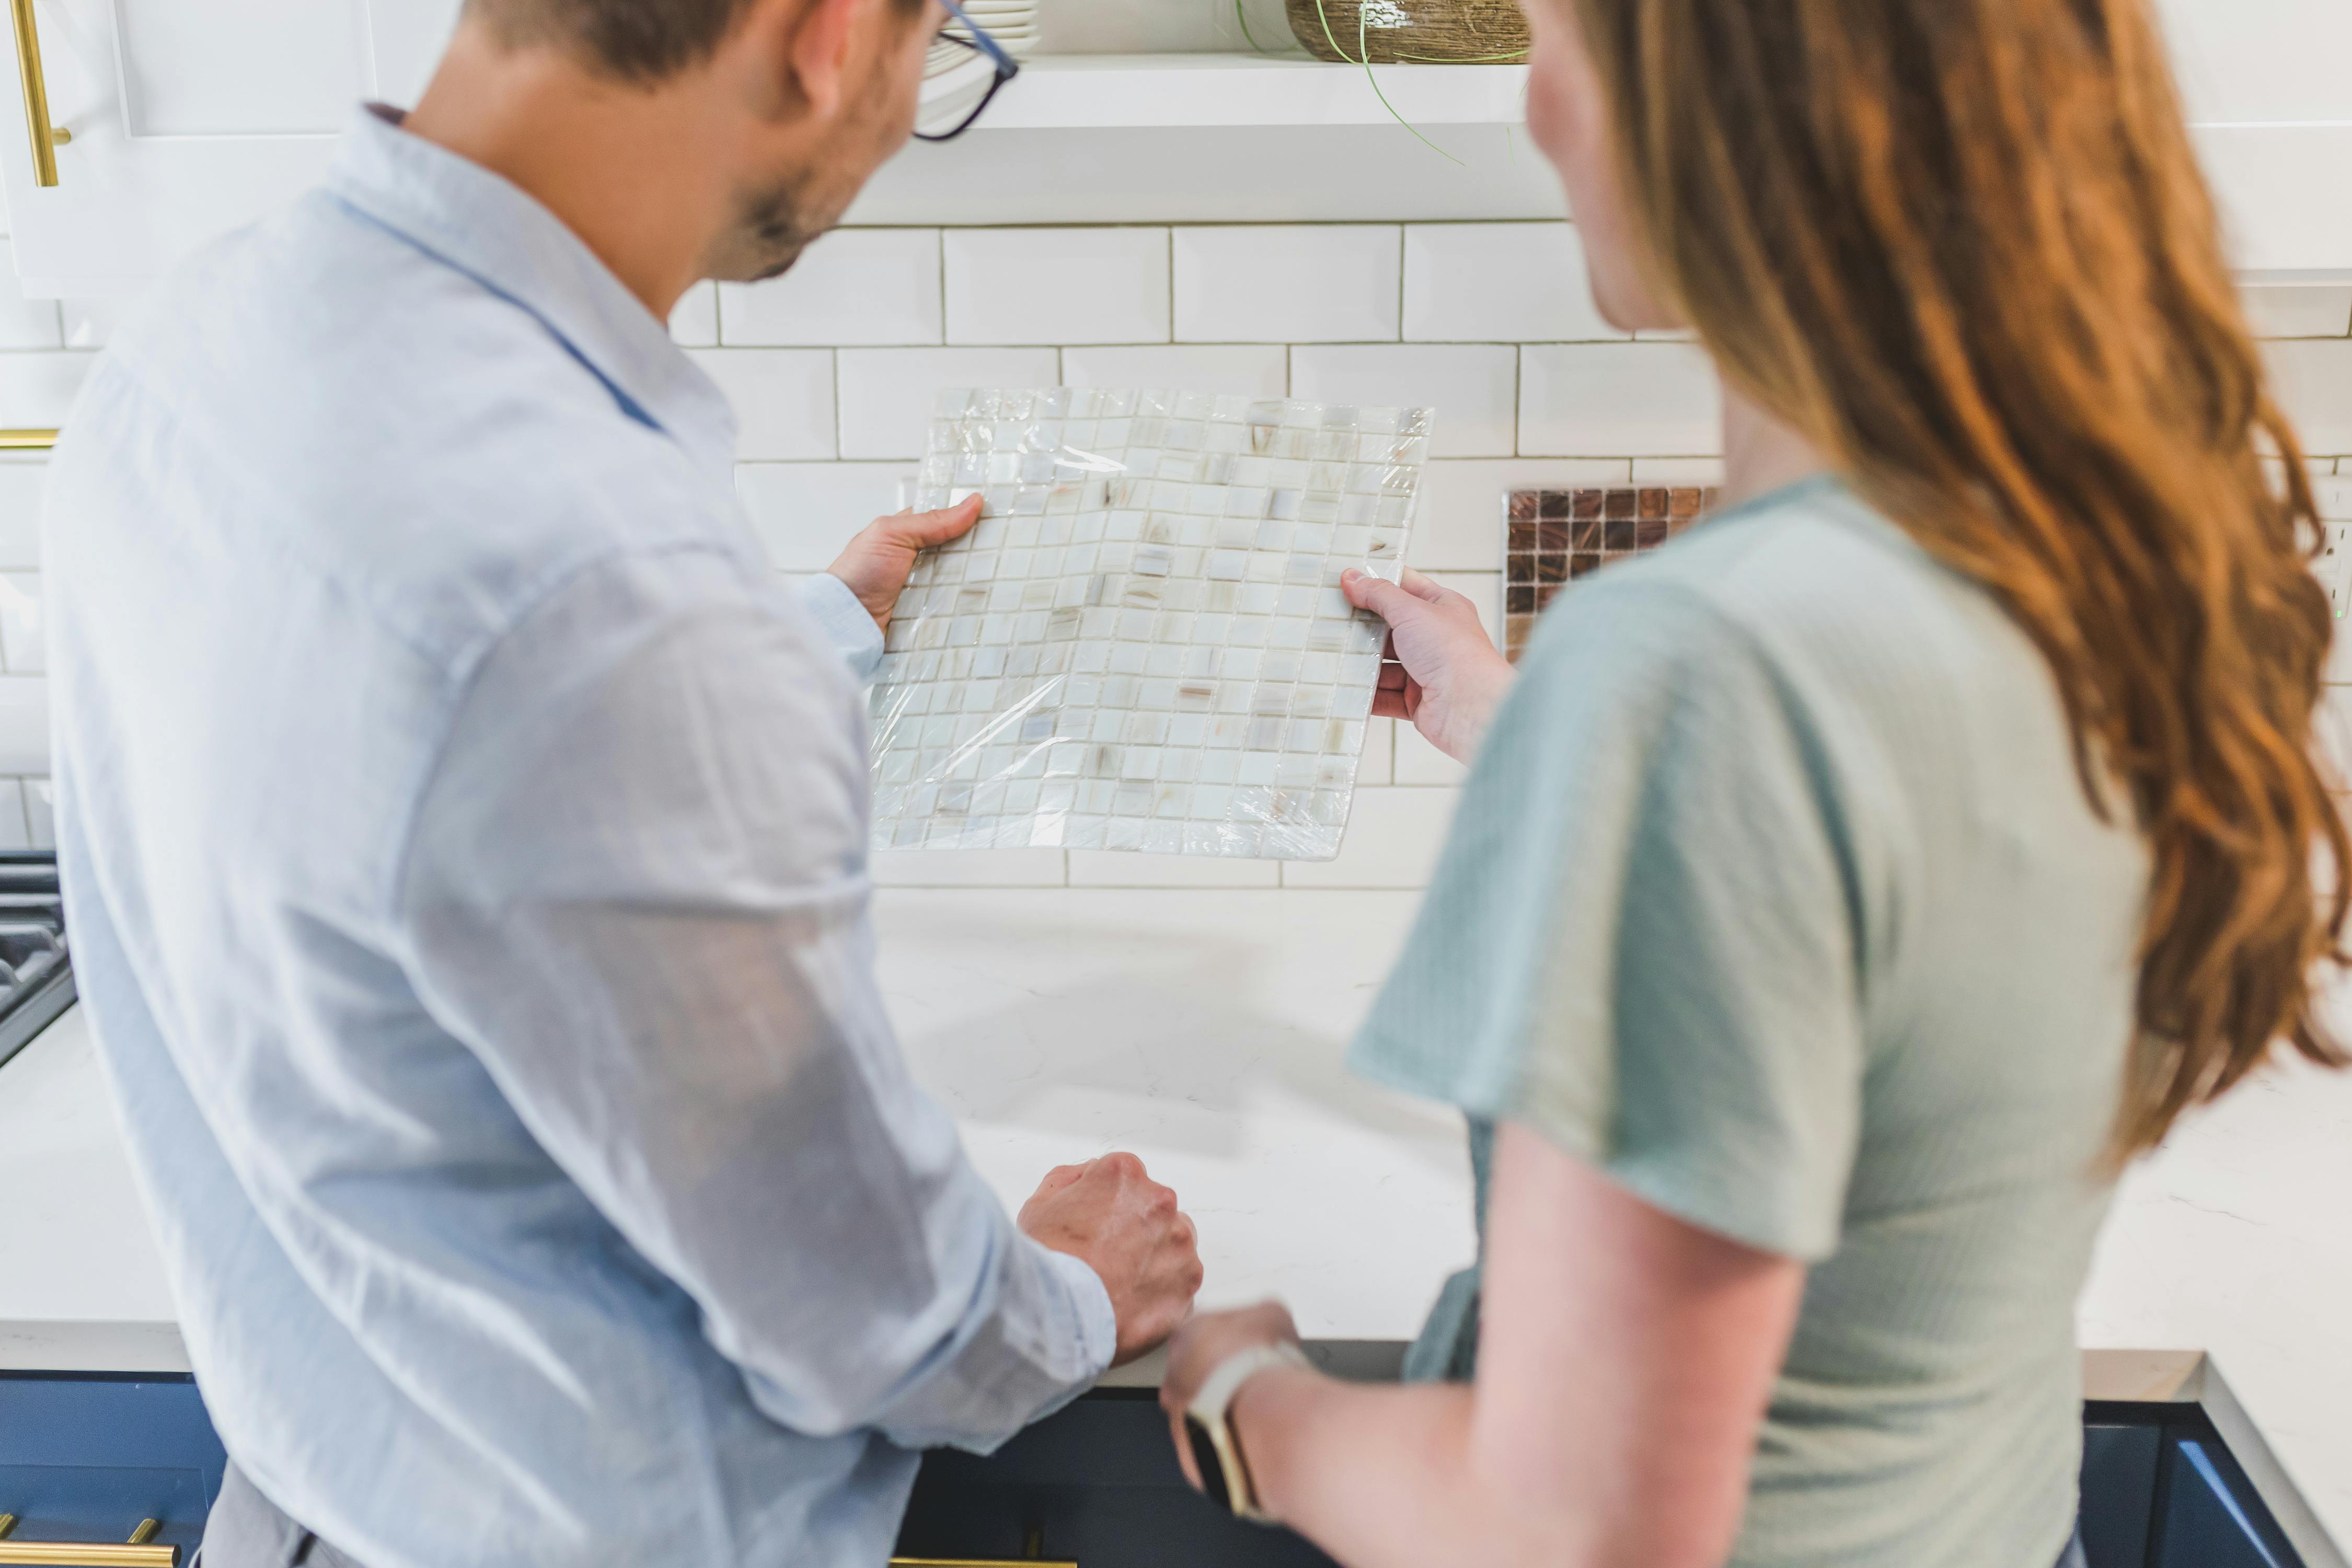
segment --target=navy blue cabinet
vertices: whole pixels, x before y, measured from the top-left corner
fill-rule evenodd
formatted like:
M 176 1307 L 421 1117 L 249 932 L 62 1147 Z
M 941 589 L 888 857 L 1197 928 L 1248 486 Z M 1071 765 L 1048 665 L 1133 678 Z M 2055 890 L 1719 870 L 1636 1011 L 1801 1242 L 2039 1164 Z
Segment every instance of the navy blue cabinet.
M 1290 1531 L 1244 1523 L 1209 1503 L 1185 1481 L 1174 1458 L 1167 1419 L 1149 1390 L 1102 1390 L 1023 1433 L 986 1459 L 947 1449 L 927 1454 L 899 1539 L 898 1552 L 915 1558 L 1043 1559 L 1121 1568 L 1327 1568 L 1331 1560 Z
M 124 1543 L 145 1520 L 158 1521 L 150 1544 L 179 1548 L 182 1563 L 202 1539 L 204 1521 L 222 1483 L 226 1459 L 193 1380 L 184 1374 L 0 1373 L 0 1512 L 17 1516 L 10 1541 Z
M 1087 1568 L 1326 1568 L 1330 1560 L 1291 1532 L 1238 1523 L 1185 1485 L 1150 1391 L 1104 1389 L 1086 1396 L 985 1458 L 945 1449 L 926 1456 L 898 1547 L 908 1558 L 1074 1561 Z M 121 1544 L 143 1520 L 157 1521 L 152 1545 L 179 1547 L 184 1565 L 221 1484 L 226 1458 L 192 1380 L 185 1376 L 0 1372 L 0 1513 L 18 1516 L 12 1539 Z M 2304 1568 L 2227 1448 L 2196 1406 L 2095 1404 L 2086 1408 L 2082 1521 L 2091 1568 Z
M 2192 1405 L 2094 1403 L 2086 1407 L 2082 1526 L 2090 1568 L 2302 1568 L 2302 1561 L 2202 1411 Z

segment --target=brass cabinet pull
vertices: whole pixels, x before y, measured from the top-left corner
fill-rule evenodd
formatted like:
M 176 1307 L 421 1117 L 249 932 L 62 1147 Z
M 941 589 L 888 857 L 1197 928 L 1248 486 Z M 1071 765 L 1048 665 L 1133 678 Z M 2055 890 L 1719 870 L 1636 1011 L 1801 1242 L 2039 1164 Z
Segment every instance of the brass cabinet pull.
M 0 428 L 0 451 L 47 450 L 55 446 L 59 431 L 54 428 Z
M 160 1528 L 160 1522 L 152 1518 L 143 1519 L 124 1543 L 94 1543 L 16 1540 L 12 1536 L 19 1519 L 16 1514 L 0 1512 L 0 1564 L 38 1565 L 42 1568 L 176 1568 L 181 1552 L 177 1545 L 152 1543 Z
M 34 0 L 9 0 L 22 89 L 37 186 L 53 187 L 59 184 L 55 149 L 72 141 L 69 131 L 52 125 L 34 8 Z

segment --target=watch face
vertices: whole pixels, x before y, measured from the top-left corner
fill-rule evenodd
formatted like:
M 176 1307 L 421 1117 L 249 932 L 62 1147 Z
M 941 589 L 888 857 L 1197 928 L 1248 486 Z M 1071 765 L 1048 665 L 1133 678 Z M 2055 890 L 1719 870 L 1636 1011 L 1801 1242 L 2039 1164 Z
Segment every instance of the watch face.
M 1221 1509 L 1232 1510 L 1232 1498 L 1220 1451 L 1210 1430 L 1201 1421 L 1188 1414 L 1185 1417 L 1184 1425 L 1195 1468 L 1206 1496 Z

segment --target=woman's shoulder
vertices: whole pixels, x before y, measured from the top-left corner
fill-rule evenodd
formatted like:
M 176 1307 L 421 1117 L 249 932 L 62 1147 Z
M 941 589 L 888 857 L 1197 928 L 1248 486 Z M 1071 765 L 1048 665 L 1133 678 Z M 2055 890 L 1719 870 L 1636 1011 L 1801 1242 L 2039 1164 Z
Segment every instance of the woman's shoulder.
M 1843 691 L 1906 705 L 1926 698 L 2014 700 L 2021 683 L 2046 689 L 2048 674 L 2029 639 L 1980 585 L 1934 559 L 1908 532 L 1833 478 L 1811 479 L 1710 518 L 1666 546 L 1588 579 L 1557 603 L 1523 663 L 1572 662 L 1588 677 L 1597 658 L 1620 668 L 1754 660 L 1820 696 Z

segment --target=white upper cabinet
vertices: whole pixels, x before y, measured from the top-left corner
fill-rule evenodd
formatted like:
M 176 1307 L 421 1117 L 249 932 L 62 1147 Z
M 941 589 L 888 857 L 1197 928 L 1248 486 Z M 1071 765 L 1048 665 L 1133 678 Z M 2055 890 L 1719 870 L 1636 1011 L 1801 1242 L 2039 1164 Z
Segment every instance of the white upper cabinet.
M 2352 0 L 2154 0 L 2172 47 L 2176 69 L 2206 167 L 2221 202 L 2236 265 L 2274 281 L 2352 279 Z
M 29 113 L 0 114 L 0 181 L 5 183 L 18 268 L 30 293 L 109 293 L 134 288 L 194 245 L 269 210 L 321 178 L 352 106 L 366 99 L 412 100 L 452 28 L 459 0 L 4 0 L 16 13 L 13 86 L 29 100 L 37 83 L 46 87 L 49 123 L 70 138 L 54 150 L 54 184 L 45 183 Z M 24 7 L 29 6 L 37 46 L 26 51 Z
M 1546 216 L 1560 211 L 1556 183 L 1508 129 L 1520 116 L 1523 71 L 1512 67 L 1383 67 L 1381 95 L 1353 68 L 1235 55 L 1038 58 L 972 133 L 946 147 L 912 146 L 883 172 L 852 213 L 852 222 L 908 224 Z M 55 151 L 55 184 L 43 184 L 27 117 L 0 109 L 0 163 L 21 274 L 34 294 L 98 294 L 131 290 L 196 244 L 280 205 L 321 177 L 352 104 L 365 98 L 413 102 L 453 25 L 459 0 L 0 0 L 32 11 L 52 123 L 72 138 Z M 2352 279 L 2352 0 L 2154 0 L 2169 37 L 2200 150 L 2222 203 L 2235 265 L 2271 282 Z M 1443 145 L 1454 162 L 1421 144 L 1418 132 Z

